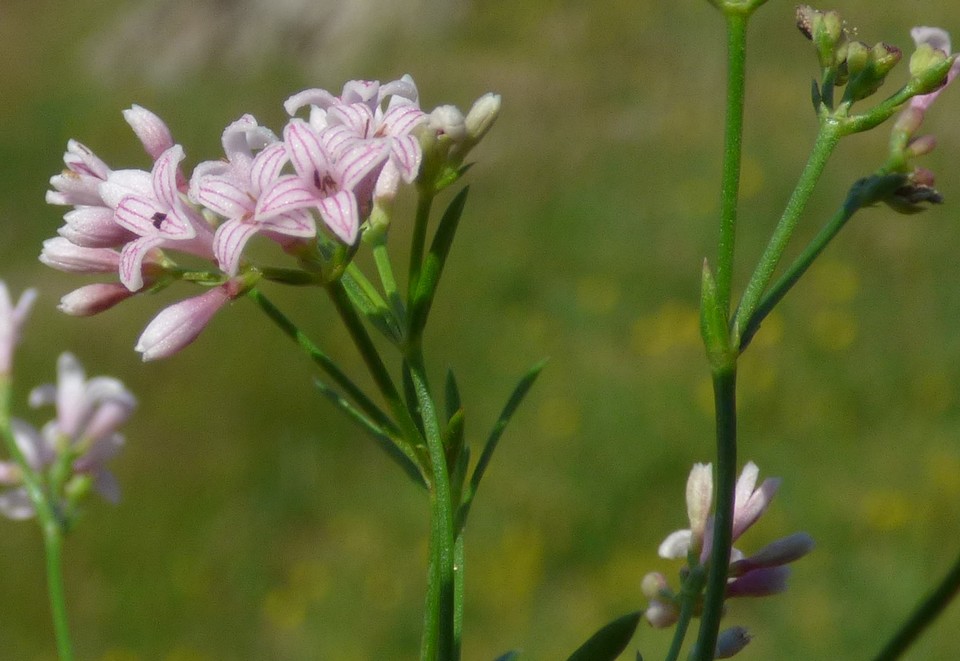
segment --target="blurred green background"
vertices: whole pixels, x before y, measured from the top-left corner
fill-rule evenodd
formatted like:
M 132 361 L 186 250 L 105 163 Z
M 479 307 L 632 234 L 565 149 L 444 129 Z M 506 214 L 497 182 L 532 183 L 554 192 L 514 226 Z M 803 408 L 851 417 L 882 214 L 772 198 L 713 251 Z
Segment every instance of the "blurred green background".
M 170 360 L 142 366 L 132 348 L 143 326 L 163 304 L 193 293 L 184 287 L 81 321 L 58 314 L 54 304 L 79 281 L 36 262 L 42 240 L 55 234 L 63 210 L 42 203 L 49 177 L 59 171 L 67 138 L 78 138 L 116 168 L 150 166 L 119 112 L 137 102 L 164 117 L 193 163 L 220 156 L 221 129 L 245 111 L 280 131 L 285 97 L 307 86 L 339 90 L 346 79 L 415 76 L 425 108 L 452 102 L 465 109 L 486 90 L 503 94 L 503 114 L 475 155 L 471 196 L 435 310 L 427 355 L 436 379 L 452 366 L 461 382 L 473 446 L 484 437 L 519 374 L 545 355 L 552 360 L 504 438 L 475 506 L 467 537 L 465 659 L 489 659 L 511 648 L 531 659 L 561 659 L 602 623 L 645 604 L 639 582 L 653 568 L 675 576 L 676 566 L 655 556 L 662 537 L 685 524 L 683 489 L 691 463 L 712 460 L 709 378 L 696 327 L 699 262 L 714 253 L 724 75 L 722 22 L 707 2 L 411 0 L 377 8 L 377 3 L 311 3 L 309 14 L 276 23 L 243 15 L 237 2 L 144 2 L 1 0 L 0 13 L 0 274 L 15 292 L 36 285 L 42 294 L 18 357 L 17 404 L 24 418 L 28 388 L 53 378 L 56 353 L 70 348 L 93 373 L 120 376 L 142 400 L 115 468 L 125 493 L 120 508 L 93 502 L 66 550 L 69 605 L 79 658 L 101 661 L 415 658 L 424 586 L 427 499 L 311 387 L 314 371 L 291 344 L 245 300 L 222 312 L 195 345 Z M 796 565 L 790 590 L 777 598 L 729 603 L 727 622 L 748 626 L 756 638 L 745 655 L 759 659 L 867 658 L 960 551 L 960 196 L 960 92 L 950 89 L 926 122 L 941 144 L 926 160 L 948 204 L 911 218 L 878 207 L 860 214 L 766 325 L 741 363 L 741 458 L 785 479 L 774 506 L 740 544 L 746 552 L 800 528 L 816 537 L 818 549 Z M 751 24 L 739 271 L 741 285 L 766 240 L 811 145 L 815 124 L 808 100 L 815 54 L 793 26 L 793 3 L 771 0 Z M 0 522 L 0 659 L 54 659 L 38 530 L 30 523 Z M 904 3 L 846 0 L 836 5 L 865 41 L 889 41 L 910 50 L 909 26 L 939 24 L 960 36 L 960 5 L 937 0 Z M 853 181 L 882 163 L 888 132 L 885 128 L 843 141 L 797 235 L 798 242 L 813 234 Z M 272 289 L 268 292 L 354 374 L 363 371 L 324 296 Z M 952 608 L 908 658 L 960 658 L 960 609 Z M 662 655 L 671 634 L 641 625 L 633 644 L 652 660 Z

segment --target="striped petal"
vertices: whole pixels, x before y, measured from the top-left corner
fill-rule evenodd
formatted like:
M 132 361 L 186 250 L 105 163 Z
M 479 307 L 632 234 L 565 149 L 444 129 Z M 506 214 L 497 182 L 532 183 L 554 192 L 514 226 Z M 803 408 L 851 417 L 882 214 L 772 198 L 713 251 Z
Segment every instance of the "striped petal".
M 340 239 L 349 245 L 353 244 L 356 240 L 359 228 L 359 212 L 356 197 L 350 192 L 345 190 L 339 192 L 332 196 L 320 200 L 317 205 L 322 219 L 329 229 Z

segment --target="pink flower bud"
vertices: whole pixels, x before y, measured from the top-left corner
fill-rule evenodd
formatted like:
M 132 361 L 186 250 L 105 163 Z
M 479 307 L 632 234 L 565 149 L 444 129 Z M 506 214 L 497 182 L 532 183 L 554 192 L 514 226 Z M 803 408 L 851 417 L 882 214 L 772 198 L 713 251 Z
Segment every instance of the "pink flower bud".
M 65 272 L 78 273 L 106 273 L 117 272 L 119 265 L 120 253 L 110 248 L 90 248 L 78 246 L 63 237 L 56 237 L 44 241 L 39 261 L 48 266 Z
M 133 105 L 130 109 L 124 110 L 122 114 L 143 145 L 145 150 L 152 159 L 156 160 L 165 151 L 175 145 L 172 135 L 166 124 L 156 115 L 150 111 L 138 105 Z
M 62 297 L 58 307 L 64 313 L 73 316 L 91 316 L 111 308 L 126 299 L 136 295 L 120 283 L 98 283 L 81 287 Z
M 172 305 L 161 311 L 147 326 L 138 340 L 135 350 L 141 353 L 144 361 L 148 361 L 168 357 L 176 353 L 194 341 L 218 311 L 230 300 L 238 294 L 226 285 L 221 285 L 200 295 Z

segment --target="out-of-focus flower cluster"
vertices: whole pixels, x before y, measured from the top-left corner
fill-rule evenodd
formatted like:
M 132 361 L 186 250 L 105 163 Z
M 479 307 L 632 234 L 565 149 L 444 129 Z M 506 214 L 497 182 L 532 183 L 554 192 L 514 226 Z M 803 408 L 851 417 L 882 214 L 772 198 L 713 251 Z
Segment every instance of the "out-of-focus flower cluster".
M 788 564 L 810 552 L 813 547 L 813 539 L 802 531 L 774 541 L 748 557 L 734 546 L 731 551 L 726 597 L 765 596 L 779 593 L 786 589 L 786 581 L 790 571 Z M 664 559 L 684 559 L 688 564 L 680 571 L 681 581 L 685 583 L 693 570 L 709 568 L 714 518 L 711 512 L 713 489 L 712 465 L 708 464 L 695 464 L 688 478 L 686 493 L 689 528 L 672 532 L 659 546 L 658 553 Z M 757 488 L 758 468 L 753 462 L 747 462 L 736 484 L 732 538 L 735 543 L 766 511 L 780 485 L 780 478 L 767 478 Z M 650 601 L 645 615 L 650 624 L 659 628 L 672 626 L 679 618 L 682 598 L 695 598 L 694 613 L 700 612 L 702 594 L 685 595 L 684 587 L 676 591 L 672 590 L 666 577 L 657 571 L 644 577 L 642 591 Z M 731 656 L 749 642 L 749 634 L 740 627 L 734 627 L 721 633 L 716 658 Z
M 935 187 L 935 176 L 930 170 L 912 164 L 913 160 L 933 151 L 936 146 L 936 140 L 933 135 L 919 135 L 918 133 L 928 109 L 941 92 L 954 80 L 960 71 L 960 61 L 955 54 L 951 54 L 950 36 L 945 30 L 933 27 L 915 27 L 910 32 L 917 46 L 917 68 L 922 68 L 929 60 L 934 62 L 944 57 L 953 58 L 951 67 L 942 84 L 931 92 L 912 97 L 908 106 L 900 113 L 892 129 L 890 143 L 890 157 L 884 171 L 906 174 L 906 181 L 884 200 L 889 206 L 903 213 L 914 213 L 922 210 L 928 203 L 942 203 L 942 197 Z M 912 59 L 911 68 L 915 67 Z
M 36 498 L 41 497 L 50 502 L 61 522 L 68 523 L 72 518 L 80 501 L 92 488 L 109 501 L 117 502 L 121 494 L 116 480 L 106 464 L 122 447 L 124 440 L 117 430 L 129 418 L 136 406 L 136 400 L 120 381 L 111 377 L 86 378 L 83 368 L 74 356 L 63 352 L 57 362 L 58 383 L 39 386 L 30 393 L 29 402 L 34 408 L 53 404 L 57 416 L 38 429 L 22 419 L 5 417 L 11 423 L 4 431 L 9 437 L 12 459 L 0 462 L 0 514 L 15 519 L 30 518 L 36 514 Z M 10 388 L 10 359 L 35 294 L 28 289 L 13 307 L 6 284 L 0 281 L 0 355 L 6 356 L 6 369 L 0 373 L 4 388 Z M 39 493 L 30 494 L 27 486 L 30 482 Z
M 913 166 L 912 160 L 933 151 L 937 142 L 932 135 L 917 135 L 926 111 L 941 92 L 960 73 L 960 60 L 951 50 L 950 35 L 937 27 L 915 27 L 910 32 L 916 46 L 909 60 L 909 80 L 897 94 L 908 103 L 895 122 L 890 141 L 889 160 L 876 175 L 894 183 L 893 187 L 882 185 L 874 201 L 883 201 L 895 210 L 904 213 L 913 213 L 923 210 L 927 204 L 942 202 L 942 197 L 934 187 L 934 174 L 927 169 Z M 856 131 L 867 130 L 886 120 L 904 104 L 890 106 L 887 100 L 865 115 L 850 117 L 850 105 L 874 94 L 884 83 L 888 74 L 903 57 L 899 48 L 883 43 L 871 45 L 855 39 L 838 12 L 817 10 L 805 5 L 797 6 L 797 27 L 815 45 L 821 69 L 821 81 L 813 87 L 814 108 L 820 116 L 831 115 L 840 120 L 852 119 Z M 845 89 L 839 102 L 835 103 L 835 92 L 841 87 Z
M 51 179 L 48 203 L 74 207 L 66 213 L 58 237 L 45 241 L 40 261 L 67 272 L 116 274 L 116 281 L 86 285 L 64 296 L 59 307 L 70 315 L 94 315 L 140 292 L 158 290 L 177 280 L 189 280 L 211 287 L 210 291 L 174 305 L 160 313 L 143 332 L 136 346 L 146 360 L 169 356 L 193 341 L 220 308 L 252 287 L 264 274 L 260 267 L 245 260 L 245 247 L 256 234 L 268 239 L 299 260 L 299 267 L 319 284 L 353 258 L 361 233 L 369 230 L 373 214 L 380 232 L 389 225 L 390 205 L 402 184 L 414 184 L 425 162 L 431 162 L 429 187 L 441 183 L 443 175 L 455 172 L 467 151 L 480 139 L 498 114 L 500 98 L 485 94 L 467 115 L 448 105 L 427 113 L 420 108 L 417 87 L 409 75 L 391 82 L 349 81 L 338 96 L 322 89 L 308 89 L 290 97 L 283 105 L 291 117 L 279 136 L 247 114 L 230 124 L 222 134 L 223 159 L 198 163 L 188 177 L 183 168 L 185 153 L 160 117 L 136 105 L 123 114 L 154 162 L 151 170 L 112 169 L 83 144 L 70 140 L 64 159 L 66 170 Z M 178 253 L 200 261 L 201 268 L 182 266 Z

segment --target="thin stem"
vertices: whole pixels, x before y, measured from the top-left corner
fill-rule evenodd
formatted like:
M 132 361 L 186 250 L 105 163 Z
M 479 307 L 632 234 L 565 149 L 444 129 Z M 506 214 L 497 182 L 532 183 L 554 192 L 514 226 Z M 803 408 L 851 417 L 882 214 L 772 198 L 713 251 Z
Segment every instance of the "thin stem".
M 386 234 L 379 236 L 373 246 L 372 250 L 379 275 L 386 297 L 401 328 L 405 327 L 406 312 L 394 274 L 386 242 Z
M 340 317 L 348 331 L 379 391 L 386 401 L 412 454 L 407 456 L 417 457 L 412 448 L 419 443 L 420 434 L 373 342 L 351 304 L 348 296 L 339 280 L 329 283 L 326 289 Z
M 843 133 L 841 125 L 829 118 L 822 121 L 812 152 L 756 269 L 746 287 L 735 316 L 732 332 L 732 347 L 739 347 L 744 328 L 748 319 L 753 316 L 793 233 L 798 221 L 831 154 Z
M 717 457 L 717 488 L 715 518 L 704 605 L 697 643 L 691 658 L 695 661 L 711 661 L 714 656 L 725 594 L 730 560 L 736 474 L 737 440 L 736 407 L 736 368 L 733 365 L 713 371 L 713 381 L 716 417 Z
M 414 229 L 412 234 L 407 287 L 408 291 L 408 304 L 412 304 L 416 297 L 423 261 L 429 217 L 434 197 L 433 192 L 421 189 L 418 199 Z
M 12 429 L 10 413 L 10 386 L 8 378 L 0 377 L 0 432 L 5 440 L 8 452 L 20 468 L 25 488 L 34 506 L 44 539 L 45 548 L 48 592 L 56 642 L 60 661 L 72 661 L 73 657 L 67 614 L 65 594 L 63 583 L 61 555 L 63 528 L 63 522 L 51 501 L 42 479 L 29 464 L 16 442 Z
M 465 560 L 464 531 L 460 528 L 456 534 L 454 553 L 453 577 L 454 583 L 454 625 L 454 657 L 459 659 L 461 652 L 461 646 L 463 631 L 465 583 L 464 566 Z
M 410 372 L 418 402 L 433 472 L 431 491 L 431 552 L 424 631 L 420 657 L 424 661 L 454 661 L 459 658 L 458 613 L 462 608 L 462 604 L 457 604 L 455 566 L 458 553 L 454 522 L 454 511 L 450 481 L 437 411 L 427 386 L 422 360 L 418 350 L 408 357 Z
M 941 582 L 931 594 L 919 604 L 914 612 L 875 658 L 875 661 L 891 661 L 898 658 L 945 609 L 960 591 L 960 556 Z
M 705 578 L 703 568 L 698 566 L 691 572 L 683 582 L 681 598 L 681 608 L 678 620 L 675 626 L 674 636 L 665 661 L 676 661 L 679 657 L 686 634 L 693 616 L 695 604 L 702 591 Z
M 73 660 L 72 645 L 69 630 L 62 570 L 61 554 L 62 546 L 62 530 L 60 524 L 55 521 L 42 522 L 42 527 L 45 545 L 48 592 L 58 652 L 60 661 L 69 661 Z
M 777 281 L 772 285 L 759 302 L 753 314 L 745 321 L 740 342 L 740 350 L 745 349 L 765 318 L 790 290 L 859 208 L 848 205 L 844 205 L 832 216 L 821 230 Z
M 749 15 L 727 14 L 727 41 L 728 69 L 726 115 L 721 190 L 721 207 L 716 274 L 718 290 L 718 303 L 725 315 L 729 314 L 730 297 L 734 259 L 737 212 L 741 164 L 743 120 L 745 91 L 746 34 Z

